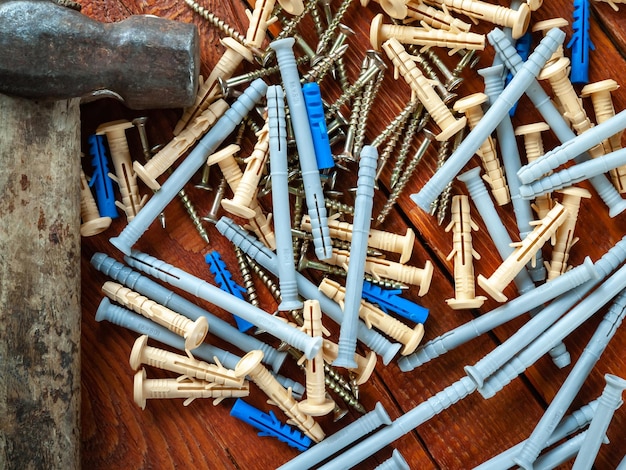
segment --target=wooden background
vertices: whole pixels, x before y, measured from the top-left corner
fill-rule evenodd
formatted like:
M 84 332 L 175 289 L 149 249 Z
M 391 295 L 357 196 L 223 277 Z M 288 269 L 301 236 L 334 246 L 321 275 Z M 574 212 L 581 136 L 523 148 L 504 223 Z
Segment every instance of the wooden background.
M 136 334 L 107 323 L 96 323 L 93 316 L 102 297 L 101 286 L 107 279 L 88 264 L 94 252 L 103 252 L 121 260 L 121 254 L 107 241 L 126 225 L 122 216 L 102 235 L 82 239 L 82 462 L 85 468 L 273 468 L 289 460 L 298 452 L 275 439 L 258 437 L 255 429 L 229 416 L 231 400 L 214 407 L 209 400 L 197 400 L 185 408 L 180 400 L 150 400 L 144 412 L 132 401 L 133 372 L 127 362 Z M 393 444 L 414 469 L 465 469 L 478 464 L 527 437 L 572 367 L 558 370 L 546 357 L 489 401 L 474 393 Z M 451 236 L 439 224 L 412 203 L 408 195 L 418 191 L 433 173 L 437 148 L 433 145 L 385 223 L 385 230 L 403 234 L 410 225 L 418 234 L 410 264 L 421 267 L 429 259 L 436 267 L 430 292 L 419 300 L 414 287 L 407 296 L 430 309 L 424 342 L 497 306 L 488 300 L 479 312 L 451 310 L 443 300 L 453 296 L 452 263 L 445 259 L 451 249 Z M 523 324 L 524 318 L 502 327 L 412 372 L 402 373 L 394 362 L 385 367 L 380 359 L 372 378 L 360 388 L 360 402 L 370 411 L 379 400 L 394 419 L 463 376 L 463 365 L 473 364 Z M 166 229 L 154 223 L 136 247 L 207 280 L 212 280 L 202 255 L 211 250 L 219 250 L 237 280 L 241 280 L 230 244 L 208 223 L 206 227 L 211 241 L 207 246 L 194 229 L 178 199 L 165 209 Z M 202 44 L 202 73 L 206 76 L 221 55 L 220 34 L 182 1 L 130 0 L 81 1 L 85 15 L 110 23 L 134 14 L 152 14 L 199 25 Z M 615 13 L 606 3 L 592 3 L 591 37 L 597 49 L 591 55 L 590 81 L 612 78 L 621 83 L 626 67 L 624 59 L 626 26 L 623 10 Z M 575 266 L 587 255 L 595 261 L 626 233 L 626 214 L 611 220 L 597 194 L 583 202 L 577 230 L 580 241 L 571 252 L 571 261 Z M 114 101 L 104 100 L 82 105 L 83 140 L 102 122 L 148 115 L 148 134 L 153 145 L 166 143 L 182 110 L 131 111 Z M 620 330 L 574 402 L 574 410 L 600 395 L 606 372 L 626 377 L 625 332 Z M 411 92 L 402 79 L 396 83 L 388 70 L 367 129 L 367 141 L 373 139 L 407 102 Z M 367 46 L 370 20 L 381 9 L 373 2 L 366 9 L 354 1 L 343 21 L 356 31 L 345 57 L 350 78 L 354 81 Z M 614 469 L 626 449 L 626 409 L 619 409 L 607 434 L 612 444 L 603 446 L 596 464 L 598 469 Z M 474 246 L 483 258 L 475 263 L 475 272 L 490 275 L 501 263 L 478 215 L 473 215 L 481 230 L 474 235 Z M 203 5 L 244 34 L 247 22 L 243 13 L 247 5 L 240 0 L 212 1 Z M 602 316 L 601 311 L 565 340 L 574 361 L 578 357 Z M 532 23 L 559 15 L 571 20 L 572 4 L 564 0 L 547 1 L 532 17 Z M 461 97 L 483 89 L 482 80 L 474 70 L 464 71 L 465 82 L 455 91 Z M 188 184 L 186 188 L 201 214 L 207 213 L 215 193 L 202 191 Z M 328 436 L 360 416 L 354 410 L 335 424 L 329 416 L 318 419 Z M 539 119 L 530 102 L 523 98 L 513 125 L 531 123 Z M 248 401 L 283 418 L 281 411 L 266 404 L 264 394 L 253 384 Z M 374 216 L 378 213 L 388 194 L 389 171 L 385 172 L 375 197 Z M 392 454 L 389 446 L 358 467 L 373 468 Z M 261 305 L 271 313 L 276 305 L 261 283 L 257 282 Z M 304 383 L 303 374 L 289 358 L 282 373 Z M 514 219 L 509 205 L 498 210 L 515 240 Z M 338 177 L 340 188 L 352 187 L 356 178 L 356 167 Z M 338 87 L 328 78 L 323 85 L 324 98 L 331 102 L 338 94 Z M 142 158 L 138 136 L 133 130 L 126 133 L 135 158 Z M 317 38 L 308 19 L 298 31 L 314 46 Z M 613 93 L 617 112 L 626 106 L 626 91 L 622 88 Z M 489 67 L 494 53 L 488 44 L 476 68 Z M 226 319 L 229 314 L 200 301 L 204 307 Z M 545 134 L 546 150 L 557 144 L 554 136 Z M 436 51 L 452 68 L 458 58 L 448 58 L 442 50 Z M 490 24 L 472 27 L 477 32 L 489 32 Z M 465 192 L 463 184 L 454 183 L 453 194 Z M 215 187 L 220 173 L 216 168 L 210 174 Z M 250 149 L 254 140 L 246 135 L 244 149 Z M 207 341 L 229 348 L 209 334 Z M 271 210 L 271 199 L 264 198 L 261 205 Z M 239 71 L 253 70 L 253 66 L 245 63 Z M 261 339 L 277 344 L 266 334 Z M 141 194 L 149 194 L 148 188 L 141 186 Z M 320 274 L 313 272 L 310 278 L 319 280 Z M 273 76 L 270 83 L 278 83 L 278 76 Z M 342 199 L 352 202 L 349 192 Z M 423 138 L 415 138 L 414 149 Z M 332 1 L 333 12 L 340 2 Z M 572 28 L 566 28 L 568 42 Z M 512 286 L 505 293 L 514 296 Z M 339 328 L 329 325 L 336 335 Z M 334 151 L 343 150 L 340 142 Z M 549 260 L 549 248 L 543 256 Z

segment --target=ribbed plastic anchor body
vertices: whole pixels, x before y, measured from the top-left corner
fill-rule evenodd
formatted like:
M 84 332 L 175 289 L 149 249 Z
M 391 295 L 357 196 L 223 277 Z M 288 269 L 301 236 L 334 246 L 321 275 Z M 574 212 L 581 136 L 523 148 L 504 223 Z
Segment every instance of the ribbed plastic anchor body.
M 585 427 L 590 422 L 597 407 L 597 399 L 585 405 L 562 420 L 558 425 L 546 443 L 546 447 L 550 446 L 564 438 Z M 522 447 L 526 441 L 523 441 L 518 444 L 508 449 L 473 469 L 474 470 L 500 470 L 503 468 L 509 468 L 515 465 L 513 458 Z
M 568 161 L 577 157 L 591 148 L 623 130 L 626 126 L 626 109 L 618 114 L 611 118 L 553 149 L 521 168 L 517 173 L 519 180 L 522 184 L 527 184 L 540 178 Z
M 575 138 L 575 134 L 537 80 L 533 79 L 525 93 L 550 127 L 559 140 L 563 143 Z M 589 181 L 608 208 L 610 217 L 614 217 L 626 209 L 626 200 L 623 200 L 611 182 L 604 176 L 595 176 Z M 488 35 L 488 39 L 509 70 L 514 74 L 518 73 L 521 69 L 523 61 L 515 49 L 500 30 L 494 29 Z M 588 160 L 592 157 L 585 152 L 574 159 L 578 162 Z
M 242 333 L 225 321 L 184 298 L 103 253 L 96 253 L 92 256 L 91 265 L 113 279 L 175 311 L 184 312 L 187 317 L 194 320 L 204 316 L 209 322 L 212 334 L 221 338 L 245 352 L 257 349 L 263 350 L 264 356 L 264 363 L 270 365 L 275 372 L 280 369 L 287 355 L 287 352 L 281 352 L 254 337 Z
M 424 344 L 414 354 L 398 359 L 398 365 L 402 371 L 409 371 L 497 327 L 536 307 L 541 305 L 597 276 L 596 269 L 588 256 L 583 264 L 558 277 L 549 283 L 544 284 L 513 299 L 501 306 Z M 562 276 L 571 276 L 566 279 Z
M 261 244 L 230 219 L 223 216 L 216 225 L 218 231 L 272 274 L 277 275 L 276 255 Z M 400 343 L 392 343 L 374 330 L 368 329 L 362 321 L 358 323 L 357 338 L 383 358 L 383 363 L 387 365 L 401 348 Z M 318 300 L 324 313 L 339 325 L 341 322 L 343 312 L 340 306 L 318 291 L 317 286 L 298 273 L 296 277 L 300 294 L 305 298 Z
M 359 314 L 363 285 L 371 216 L 372 215 L 374 188 L 378 153 L 375 147 L 365 146 L 362 150 L 360 157 L 355 205 L 355 213 L 352 230 L 352 237 L 346 284 L 346 290 L 348 294 L 345 299 L 344 312 L 340 330 L 338 356 L 333 365 L 342 367 L 351 368 L 356 367 L 354 355 L 356 348 Z
M 520 182 L 515 176 L 521 167 L 521 160 L 510 116 L 506 113 L 496 128 L 499 147 L 503 165 L 508 183 L 509 191 L 520 236 L 523 240 L 532 230 L 531 223 L 534 219 L 530 202 L 519 197 L 520 193 Z M 504 87 L 504 81 L 502 75 L 504 66 L 497 66 L 479 70 L 485 81 L 485 93 L 489 98 L 490 103 L 494 103 L 501 94 Z M 541 248 L 534 255 L 534 264 L 530 263 L 527 268 L 533 281 L 538 282 L 545 280 L 546 275 Z
M 318 258 L 322 260 L 330 257 L 332 244 L 327 223 L 327 215 L 321 183 L 314 150 L 314 146 L 296 62 L 292 48 L 294 43 L 294 38 L 287 38 L 271 42 L 270 47 L 275 51 L 284 87 L 296 141 L 307 206 L 313 228 L 315 251 Z
M 387 445 L 411 431 L 476 390 L 476 386 L 469 377 L 464 377 L 398 418 L 390 425 L 383 428 L 343 453 L 319 469 L 321 470 L 343 470 L 353 467 Z
M 108 298 L 103 298 L 96 313 L 96 321 L 106 320 L 140 334 L 144 334 L 162 343 L 175 348 L 181 351 L 185 351 L 185 342 L 183 338 L 150 320 L 123 307 L 118 306 L 111 303 Z M 213 362 L 215 357 L 226 367 L 233 370 L 240 358 L 240 357 L 211 345 L 207 343 L 204 343 L 194 350 L 192 354 L 208 362 Z
M 268 112 L 270 165 L 274 222 L 274 229 L 276 241 L 276 253 L 278 261 L 279 281 L 281 296 L 280 310 L 293 310 L 302 308 L 302 303 L 298 297 L 291 230 L 291 220 L 289 204 L 286 124 L 283 90 L 280 86 L 270 86 L 267 92 L 267 106 Z
M 607 374 L 605 376 L 606 385 L 601 396 L 598 400 L 598 407 L 590 425 L 577 457 L 572 468 L 575 470 L 591 470 L 599 449 L 603 441 L 611 420 L 615 412 L 622 405 L 622 396 L 623 392 L 626 388 L 626 380 L 615 375 Z
M 626 236 L 618 242 L 593 265 L 600 276 L 596 279 L 588 281 L 579 287 L 557 298 L 542 310 L 542 314 L 532 319 L 502 344 L 484 357 L 473 366 L 466 368 L 466 372 L 472 371 L 472 375 L 481 388 L 485 379 L 501 367 L 532 341 L 540 334 L 606 278 L 618 266 L 626 260 Z
M 208 156 L 213 153 L 265 93 L 267 86 L 262 79 L 254 80 L 234 104 L 219 120 L 211 130 L 201 139 L 193 150 L 169 177 L 158 192 L 154 194 L 117 237 L 110 238 L 110 242 L 124 254 L 129 255 L 132 247 L 145 231 L 203 164 Z
M 314 357 L 322 344 L 321 338 L 312 338 L 301 331 L 260 309 L 249 304 L 190 274 L 165 262 L 141 252 L 133 251 L 132 256 L 124 258 L 129 265 L 148 273 L 159 279 L 169 283 L 230 312 L 234 312 L 242 318 L 302 351 L 309 358 Z
M 387 425 L 391 424 L 391 420 L 381 404 L 377 402 L 374 409 L 340 430 L 324 439 L 321 443 L 315 445 L 305 452 L 294 458 L 277 469 L 278 470 L 299 470 L 305 468 L 310 468 L 374 430 L 382 425 Z
M 530 346 L 518 353 L 509 363 L 512 367 L 506 365 L 496 372 L 487 370 L 480 363 L 473 367 L 466 367 L 466 371 L 477 383 L 481 383 L 492 374 L 488 381 L 492 383 L 488 386 L 478 388 L 480 392 L 484 397 L 493 396 L 494 391 L 498 391 L 533 364 L 549 350 L 555 344 L 559 342 L 600 309 L 611 299 L 626 287 L 626 266 L 624 266 L 615 273 L 562 318 L 547 329 L 538 338 L 536 332 L 526 334 L 529 339 L 536 338 Z M 525 327 L 522 327 L 514 336 L 522 333 Z
M 519 73 L 515 76 L 504 90 L 498 99 L 485 114 L 483 119 L 465 139 L 453 154 L 418 193 L 410 197 L 419 207 L 428 212 L 431 204 L 453 178 L 459 173 L 513 105 L 519 99 L 526 89 L 535 79 L 541 69 L 557 47 L 563 42 L 565 34 L 558 30 L 552 30 L 546 36 L 524 64 Z
M 556 425 L 577 395 L 584 382 L 604 351 L 609 342 L 621 324 L 626 313 L 626 292 L 623 291 L 615 300 L 588 343 L 579 359 L 555 396 L 539 422 L 529 437 L 521 451 L 513 460 L 524 469 L 533 468 L 533 463 L 543 448 L 548 438 L 553 432 Z

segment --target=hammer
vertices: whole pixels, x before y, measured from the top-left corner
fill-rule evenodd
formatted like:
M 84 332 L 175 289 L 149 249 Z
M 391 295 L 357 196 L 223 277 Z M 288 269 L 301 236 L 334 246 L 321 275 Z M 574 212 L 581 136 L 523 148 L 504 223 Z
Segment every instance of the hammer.
M 152 16 L 132 16 L 118 23 L 102 23 L 92 20 L 75 10 L 61 6 L 49 0 L 0 0 L 0 93 L 36 99 L 57 100 L 78 97 L 112 96 L 122 100 L 130 109 L 169 108 L 187 107 L 194 103 L 198 85 L 199 63 L 199 37 L 195 26 Z
M 81 321 L 80 288 L 80 113 L 78 97 L 88 95 L 116 95 L 133 108 L 182 107 L 193 104 L 198 70 L 198 36 L 194 26 L 151 17 L 133 17 L 116 24 L 99 24 L 77 12 L 44 0 L 0 1 L 0 92 L 19 96 L 0 95 L 0 279 L 0 468 L 80 468 L 80 327 Z

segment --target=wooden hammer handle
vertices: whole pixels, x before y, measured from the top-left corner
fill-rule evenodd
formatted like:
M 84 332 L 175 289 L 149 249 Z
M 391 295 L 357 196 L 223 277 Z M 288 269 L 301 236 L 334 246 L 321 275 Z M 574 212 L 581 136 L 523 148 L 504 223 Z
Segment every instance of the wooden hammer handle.
M 79 424 L 80 396 L 80 258 L 80 127 L 78 99 L 45 103 L 0 95 L 0 115 L 3 121 L 0 127 L 0 286 L 0 468 L 80 468 L 79 452 L 80 444 Z

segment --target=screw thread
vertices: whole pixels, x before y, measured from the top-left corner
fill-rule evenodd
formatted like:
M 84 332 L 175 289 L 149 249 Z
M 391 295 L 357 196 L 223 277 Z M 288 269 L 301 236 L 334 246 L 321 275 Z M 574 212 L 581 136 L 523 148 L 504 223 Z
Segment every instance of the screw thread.
M 390 176 L 390 185 L 393 189 L 402 171 L 402 168 L 408 155 L 414 137 L 417 131 L 420 121 L 419 116 L 423 108 L 420 107 L 414 114 L 405 133 L 396 162 Z
M 384 78 L 384 72 L 381 70 L 376 76 L 374 80 L 368 84 L 362 96 L 362 105 L 359 114 L 359 118 L 356 129 L 353 151 L 354 155 L 359 155 L 364 143 L 367 124 L 370 112 L 375 99 L 378 94 Z
M 274 39 L 274 41 L 292 36 L 294 32 L 298 25 L 307 14 L 314 8 L 316 4 L 316 0 L 309 0 L 306 4 L 301 14 L 291 18 L 291 19 L 284 23 L 281 31 Z M 272 53 L 270 48 L 268 47 L 265 52 Z
M 313 81 L 320 83 L 335 64 L 343 55 L 347 51 L 348 47 L 347 45 L 341 47 L 329 54 L 321 57 L 309 71 L 302 76 L 301 83 Z
M 350 205 L 332 199 L 326 198 L 325 200 L 325 204 L 328 209 L 334 210 L 343 214 L 354 215 L 354 207 Z
M 238 264 L 239 269 L 243 279 L 244 287 L 246 289 L 248 300 L 248 302 L 255 306 L 259 306 L 258 296 L 254 282 L 253 278 L 250 272 L 250 268 L 241 249 L 239 247 L 235 247 L 235 252 Z
M 185 0 L 185 3 L 195 12 L 204 18 L 210 24 L 226 35 L 234 39 L 243 45 L 246 45 L 246 41 L 245 37 L 222 19 L 206 9 L 193 0 Z
M 178 194 L 181 201 L 193 224 L 203 240 L 207 243 L 211 243 L 210 242 L 208 235 L 204 227 L 196 209 L 185 190 L 183 188 Z
M 339 26 L 345 14 L 351 5 L 354 0 L 343 0 L 340 6 L 336 12 L 331 22 L 329 23 L 325 32 L 318 43 L 316 53 L 320 54 L 324 51 L 331 41 L 336 30 Z

